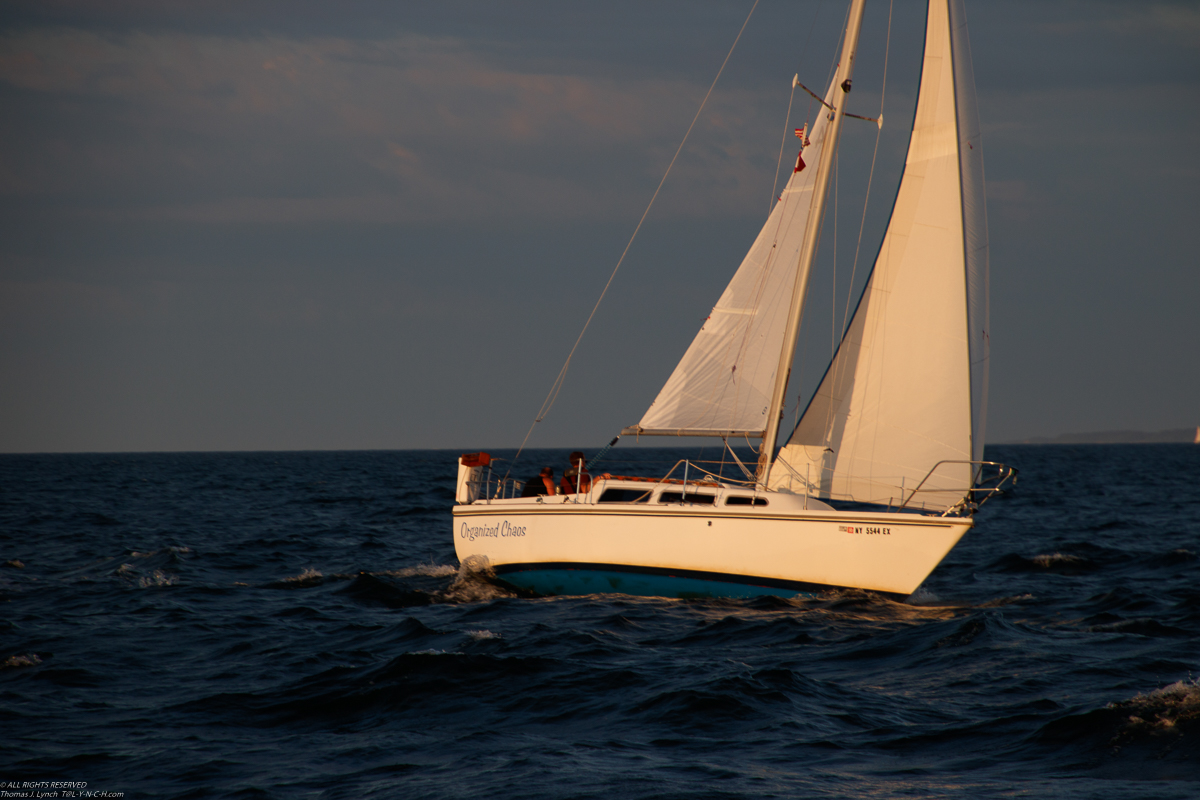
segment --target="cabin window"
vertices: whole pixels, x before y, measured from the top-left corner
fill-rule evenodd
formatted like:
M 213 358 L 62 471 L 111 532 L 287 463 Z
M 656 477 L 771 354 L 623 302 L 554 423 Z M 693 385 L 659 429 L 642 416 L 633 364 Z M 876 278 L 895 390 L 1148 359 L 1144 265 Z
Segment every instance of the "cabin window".
M 685 499 L 685 495 L 681 492 L 662 492 L 658 502 L 664 504 L 671 504 L 687 502 L 694 504 L 700 504 L 711 505 L 715 503 L 716 496 L 712 494 L 703 494 L 688 492 Z
M 652 489 L 624 488 L 607 488 L 597 502 L 604 503 L 625 503 L 648 502 Z
M 725 502 L 725 506 L 765 506 L 769 504 L 767 498 L 734 495 L 726 497 Z

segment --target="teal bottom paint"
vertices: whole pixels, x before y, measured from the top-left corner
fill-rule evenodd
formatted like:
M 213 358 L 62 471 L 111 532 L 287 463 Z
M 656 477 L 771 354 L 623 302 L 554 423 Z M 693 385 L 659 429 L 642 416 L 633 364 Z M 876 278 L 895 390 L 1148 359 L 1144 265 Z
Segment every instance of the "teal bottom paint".
M 610 593 L 686 599 L 699 598 L 749 598 L 761 596 L 776 596 L 786 598 L 810 594 L 796 590 L 679 576 L 584 569 L 550 569 L 507 572 L 499 576 L 503 582 L 544 595 L 580 595 Z

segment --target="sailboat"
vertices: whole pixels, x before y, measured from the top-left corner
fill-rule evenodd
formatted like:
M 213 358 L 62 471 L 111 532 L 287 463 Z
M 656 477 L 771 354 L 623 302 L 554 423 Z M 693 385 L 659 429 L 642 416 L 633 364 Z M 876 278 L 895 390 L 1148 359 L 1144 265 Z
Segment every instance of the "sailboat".
M 453 539 L 459 560 L 511 584 L 545 594 L 621 593 L 673 597 L 754 597 L 854 588 L 902 599 L 912 594 L 970 528 L 978 506 L 1016 478 L 1010 467 L 983 461 L 988 373 L 988 250 L 982 150 L 963 0 L 929 0 L 919 93 L 904 169 L 887 229 L 864 290 L 822 380 L 788 439 L 779 447 L 780 425 L 834 160 L 852 81 L 865 0 L 853 0 L 847 18 L 840 60 L 794 171 L 755 241 L 691 345 L 640 422 L 622 434 L 759 439 L 758 462 L 743 466 L 745 480 L 732 480 L 684 460 L 661 478 L 597 474 L 577 481 L 569 492 L 531 494 L 493 468 L 487 452 L 460 457 Z

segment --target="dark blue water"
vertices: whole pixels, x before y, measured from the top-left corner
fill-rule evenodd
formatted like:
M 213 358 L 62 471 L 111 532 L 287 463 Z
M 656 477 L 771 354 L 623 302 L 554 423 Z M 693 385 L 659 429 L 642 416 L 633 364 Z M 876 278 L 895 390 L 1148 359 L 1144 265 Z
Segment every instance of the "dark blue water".
M 987 455 L 1022 469 L 1016 493 L 984 506 L 978 524 L 908 604 L 854 591 L 793 600 L 683 601 L 609 595 L 551 598 L 522 597 L 475 578 L 459 579 L 449 524 L 456 453 L 398 452 L 0 456 L 0 670 L 0 782 L 73 781 L 128 797 L 421 798 L 1051 797 L 1068 798 L 1196 798 L 1200 784 L 1200 447 L 1183 445 L 993 447 Z M 564 453 L 541 453 L 527 463 L 565 463 Z

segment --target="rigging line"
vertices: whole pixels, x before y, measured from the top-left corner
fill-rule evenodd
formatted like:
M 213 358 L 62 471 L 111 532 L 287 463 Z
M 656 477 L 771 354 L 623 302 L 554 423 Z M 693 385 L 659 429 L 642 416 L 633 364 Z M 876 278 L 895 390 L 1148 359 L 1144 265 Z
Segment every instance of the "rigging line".
M 722 453 L 722 466 L 724 463 L 724 454 L 726 450 L 732 457 L 734 461 L 748 480 L 754 480 L 755 477 L 753 473 L 749 471 L 738 457 L 729 444 L 727 439 L 724 440 L 725 449 Z
M 786 144 L 787 138 L 788 128 L 790 124 L 790 115 L 795 93 L 795 88 L 798 83 L 794 81 L 789 99 L 789 103 L 787 113 L 785 117 L 785 125 L 781 142 L 773 186 L 769 205 L 768 214 L 770 214 L 775 205 L 779 174 L 782 162 L 782 153 Z
M 591 468 L 594 469 L 595 464 L 599 462 L 619 440 L 621 436 L 617 435 L 597 454 L 590 459 Z
M 863 208 L 855 254 L 852 265 L 852 270 L 846 304 L 843 315 L 842 337 L 835 342 L 835 348 L 840 348 L 841 341 L 845 339 L 849 322 L 849 305 L 851 300 L 867 210 L 881 134 L 883 110 L 886 93 L 886 82 L 890 51 L 890 38 L 894 0 L 890 0 L 887 34 L 885 41 L 885 58 L 881 91 L 879 122 Z M 837 385 L 840 374 L 844 365 L 836 358 L 836 349 L 830 367 L 832 374 L 831 392 Z M 827 408 L 825 427 L 825 446 L 829 446 L 831 442 L 833 410 L 832 401 Z
M 797 86 L 802 89 L 823 106 L 833 111 L 835 107 L 828 103 L 821 97 L 816 94 L 802 83 L 797 82 Z
M 613 281 L 629 250 L 677 159 L 693 129 L 758 4 L 759 0 L 755 1 L 721 66 L 665 172 L 615 267 L 582 329 L 542 406 L 530 427 L 521 445 L 513 459 L 514 464 L 519 457 L 535 426 L 544 419 L 553 406 L 562 387 L 568 369 L 574 354 Z
M 847 25 L 852 7 L 848 6 L 841 28 L 841 33 L 836 43 L 834 59 L 831 63 L 824 85 L 828 86 L 830 83 L 839 63 L 837 59 L 837 54 L 840 50 L 840 46 L 845 37 Z M 807 337 L 803 337 L 799 364 L 800 368 L 796 369 L 794 377 L 796 387 L 802 387 L 803 379 L 803 367 L 805 360 L 807 344 Z M 795 417 L 796 424 L 793 428 L 793 434 L 800 420 L 800 414 L 802 409 L 801 402 L 803 395 L 803 390 L 797 395 L 797 405 Z M 828 212 L 828 207 L 823 212 L 821 218 L 818 222 L 818 228 L 816 234 L 819 247 L 825 216 Z M 813 101 L 810 99 L 806 113 L 806 127 L 809 118 L 811 118 Z M 817 96 L 805 87 L 809 94 L 820 102 L 819 111 L 825 104 L 823 99 Z M 817 12 L 818 16 L 825 0 L 822 0 Z M 842 109 L 846 106 L 845 98 L 843 98 Z M 831 312 L 836 316 L 836 306 Z M 808 36 L 811 40 L 812 28 Z
M 841 28 L 841 32 L 835 44 L 834 57 L 824 85 L 828 86 L 832 79 L 840 62 L 839 57 L 846 34 L 846 30 L 852 6 L 852 3 L 847 5 L 847 10 Z M 843 98 L 843 102 L 839 106 L 845 108 L 847 98 Z
M 799 422 L 804 391 L 802 384 L 803 384 L 804 369 L 806 357 L 807 341 L 807 336 L 801 344 L 799 358 L 796 368 L 796 382 L 795 386 L 798 390 L 794 424 L 793 425 L 793 435 Z
M 779 174 L 782 162 L 782 152 L 786 145 L 788 129 L 790 125 L 790 113 L 794 99 L 796 86 L 800 85 L 798 75 L 802 69 L 805 62 L 809 46 L 824 0 L 821 0 L 813 17 L 805 43 L 802 48 L 795 78 L 793 82 L 785 124 L 773 187 L 769 212 L 773 209 L 775 201 Z M 811 95 L 812 92 L 805 88 Z M 807 128 L 807 117 L 805 124 Z
M 889 15 L 887 36 L 885 42 L 885 59 L 883 73 L 879 118 L 879 124 L 866 193 L 854 259 L 852 265 L 852 272 L 850 280 L 850 287 L 843 316 L 843 324 L 842 328 L 844 337 L 848 321 L 848 312 L 861 245 L 867 210 L 880 139 L 885 96 L 886 96 L 886 82 L 889 56 L 890 52 L 890 34 L 892 19 L 893 0 L 889 4 Z
M 817 228 L 815 233 L 818 249 L 822 240 L 823 234 L 825 218 L 829 212 L 829 203 L 822 210 L 821 218 L 817 221 Z M 804 341 L 801 351 L 801 359 L 800 363 L 802 368 L 804 361 L 804 357 L 807 345 L 807 337 L 801 337 Z M 796 370 L 795 378 L 797 387 L 802 385 L 802 370 Z M 797 411 L 797 426 L 800 419 L 800 406 L 798 400 Z M 835 150 L 835 170 L 838 163 L 836 156 L 838 151 Z M 835 202 L 835 226 L 836 228 L 836 200 Z M 816 390 L 819 391 L 821 384 L 817 385 Z M 836 308 L 832 311 L 836 315 Z M 795 435 L 795 427 L 792 434 Z M 835 247 L 836 245 L 836 235 L 835 237 Z M 850 15 L 848 10 L 847 17 Z M 845 103 L 843 99 L 843 108 Z M 811 231 L 805 235 L 811 234 Z
M 852 4 L 848 4 L 845 16 L 843 20 L 839 37 L 835 43 L 834 58 L 830 63 L 830 67 L 823 85 L 828 87 L 839 65 L 838 54 L 845 36 Z M 814 98 L 820 105 L 818 112 L 824 113 L 820 107 L 829 107 L 822 97 L 818 96 L 806 87 L 802 87 L 811 97 L 806 112 L 806 124 L 811 117 Z M 846 104 L 843 97 L 842 109 Z
M 837 258 L 838 228 L 838 210 L 840 154 L 835 152 L 834 157 L 834 197 L 833 210 L 834 214 L 833 225 L 833 245 L 832 249 L 833 263 L 831 274 L 832 291 L 831 295 L 831 359 L 836 356 L 837 341 L 836 328 L 836 280 Z

